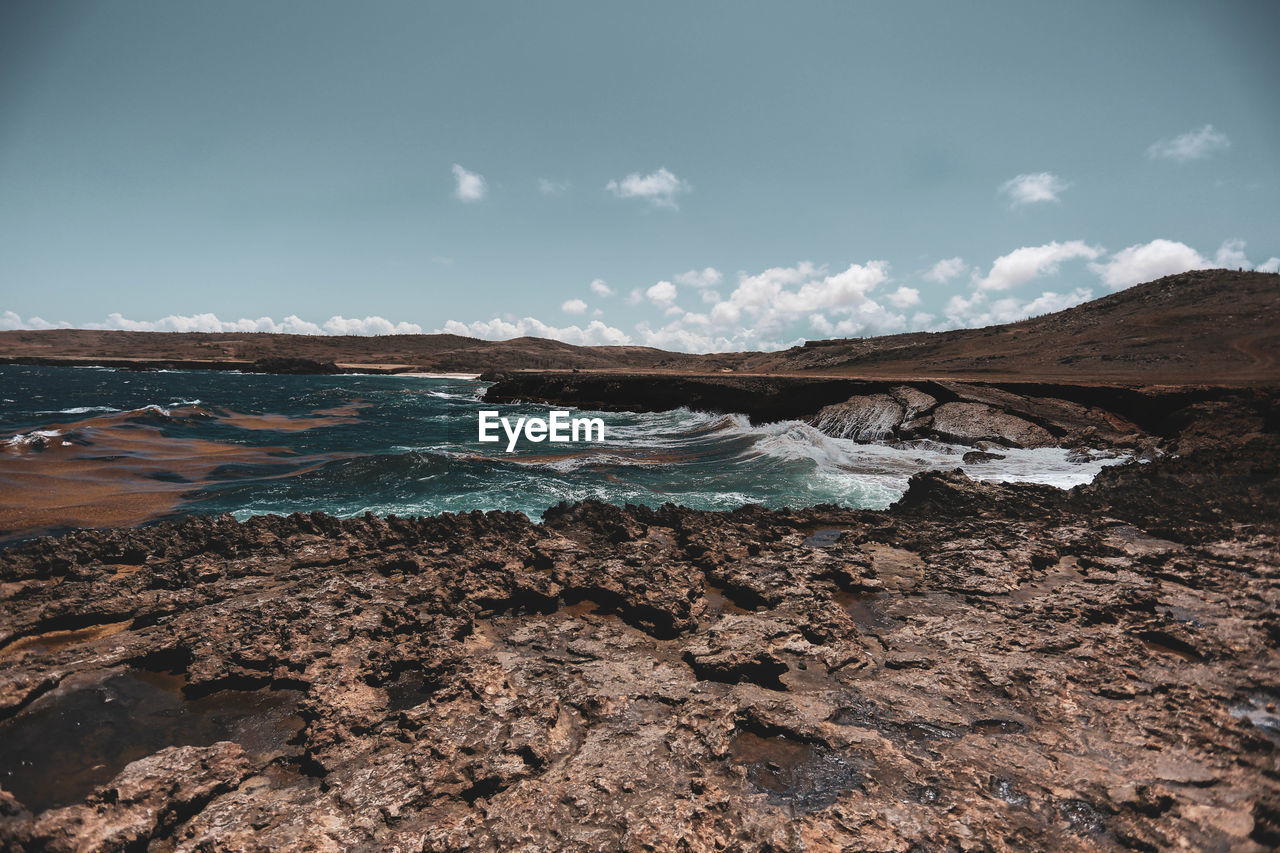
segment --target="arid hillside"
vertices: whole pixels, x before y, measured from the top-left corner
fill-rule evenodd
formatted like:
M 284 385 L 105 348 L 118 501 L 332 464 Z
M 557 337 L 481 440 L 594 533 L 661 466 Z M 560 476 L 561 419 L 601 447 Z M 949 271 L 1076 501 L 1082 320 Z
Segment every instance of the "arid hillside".
M 918 378 L 933 377 L 1007 380 L 1236 385 L 1274 384 L 1280 377 L 1280 274 L 1207 269 L 1165 277 L 1066 310 L 1010 324 L 936 333 L 912 333 L 874 338 L 818 341 L 777 353 L 748 353 L 675 358 L 658 365 L 666 369 L 730 370 L 748 373 L 786 373 L 805 372 L 873 378 Z
M 1056 313 L 1006 325 L 933 333 L 922 332 L 870 338 L 815 341 L 782 352 L 685 355 L 644 347 L 582 347 L 551 340 L 528 337 L 496 342 L 450 335 L 328 336 L 225 333 L 171 333 L 69 330 L 0 332 L 0 361 L 155 365 L 183 361 L 187 367 L 241 367 L 263 359 L 304 359 L 354 369 L 449 371 L 571 370 L 674 373 L 804 374 L 875 379 L 956 379 L 1124 384 L 1274 385 L 1280 378 L 1280 274 L 1207 269 L 1162 278 Z
M 0 332 L 0 361 L 22 360 L 55 363 L 66 361 L 78 364 L 135 360 L 142 362 L 202 362 L 204 367 L 234 367 L 265 359 L 304 359 L 356 367 L 380 365 L 405 370 L 477 372 L 490 369 L 620 368 L 650 366 L 673 354 L 652 348 L 628 346 L 580 347 L 553 340 L 527 337 L 495 342 L 453 335 L 323 336 L 262 333 L 181 333 L 109 331 L 65 329 L 60 330 Z

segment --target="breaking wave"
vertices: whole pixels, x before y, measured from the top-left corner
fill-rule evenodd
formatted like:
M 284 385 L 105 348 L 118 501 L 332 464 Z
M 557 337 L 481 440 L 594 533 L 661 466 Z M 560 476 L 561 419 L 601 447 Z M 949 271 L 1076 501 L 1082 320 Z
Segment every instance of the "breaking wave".
M 144 465 L 148 477 L 173 483 L 181 502 L 173 512 L 231 512 L 239 516 L 319 510 L 345 516 L 368 512 L 413 515 L 495 509 L 521 511 L 536 518 L 556 503 L 594 498 L 610 502 L 655 505 L 672 502 L 703 509 L 730 509 L 747 503 L 797 507 L 826 503 L 865 508 L 885 508 L 901 496 L 911 476 L 921 471 L 961 469 L 977 480 L 1042 483 L 1066 488 L 1090 481 L 1106 465 L 1125 461 L 1053 448 L 1004 451 L 967 464 L 962 455 L 973 448 L 924 440 L 908 442 L 856 440 L 887 433 L 884 424 L 901 416 L 901 407 L 865 407 L 846 421 L 837 438 L 801 420 L 754 425 L 744 416 L 677 410 L 653 413 L 577 412 L 606 421 L 606 439 L 597 443 L 561 444 L 521 442 L 513 453 L 505 445 L 477 441 L 478 411 L 497 408 L 503 417 L 546 415 L 549 407 L 482 403 L 483 383 L 460 379 L 344 375 L 292 377 L 192 372 L 134 374 L 11 366 L 0 368 L 12 394 L 0 402 L 0 445 L 18 453 L 56 447 L 69 458 L 124 465 L 118 443 L 128 440 L 128 465 Z M 198 446 L 214 463 L 196 470 L 170 463 Z M 40 464 L 55 464 L 50 454 L 22 453 Z M 149 430 L 146 446 L 136 442 L 140 430 Z

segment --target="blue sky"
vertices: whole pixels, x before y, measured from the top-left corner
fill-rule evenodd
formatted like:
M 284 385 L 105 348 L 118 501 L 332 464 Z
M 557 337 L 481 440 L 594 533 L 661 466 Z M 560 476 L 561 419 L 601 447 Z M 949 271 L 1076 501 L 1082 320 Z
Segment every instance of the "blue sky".
M 1180 269 L 1217 265 L 1280 268 L 1280 55 L 1275 42 L 1280 9 L 1274 2 L 1003 2 L 677 3 L 143 2 L 14 2 L 0 6 L 0 328 L 70 325 L 127 328 L 378 332 L 447 330 L 495 339 L 528 332 L 581 343 L 637 343 L 689 350 L 776 347 L 804 339 L 992 323 L 1045 312 Z

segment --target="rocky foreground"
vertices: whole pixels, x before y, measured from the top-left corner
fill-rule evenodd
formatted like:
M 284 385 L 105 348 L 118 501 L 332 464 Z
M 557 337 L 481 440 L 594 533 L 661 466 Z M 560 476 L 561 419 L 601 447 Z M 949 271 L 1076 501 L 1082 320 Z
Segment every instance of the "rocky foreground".
M 1272 408 L 1203 405 L 1183 413 L 1172 456 L 1105 470 L 1094 484 L 1073 490 L 978 484 L 957 473 L 921 474 L 893 509 L 705 512 L 583 504 L 551 510 L 541 526 L 515 514 L 338 520 L 325 516 L 195 518 L 142 528 L 83 532 L 0 551 L 0 838 L 8 849 L 311 850 L 1261 850 L 1280 844 L 1280 437 Z

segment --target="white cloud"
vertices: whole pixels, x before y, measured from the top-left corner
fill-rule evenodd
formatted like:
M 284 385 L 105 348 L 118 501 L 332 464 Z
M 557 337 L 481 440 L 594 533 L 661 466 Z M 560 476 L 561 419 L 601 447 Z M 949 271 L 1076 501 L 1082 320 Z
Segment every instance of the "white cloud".
M 259 332 L 292 334 L 369 336 L 395 334 L 422 334 L 422 328 L 416 324 L 402 322 L 394 323 L 381 317 L 347 318 L 337 315 L 330 318 L 322 325 L 303 320 L 291 314 L 278 323 L 270 317 L 248 318 L 224 321 L 212 313 L 189 315 L 169 315 L 154 321 L 140 321 L 127 318 L 115 311 L 103 321 L 81 324 L 80 329 L 167 332 L 209 332 L 246 333 Z M 72 324 L 65 322 L 49 323 L 38 317 L 23 319 L 13 311 L 0 313 L 0 330 L 73 328 Z
M 936 262 L 923 276 L 927 280 L 939 284 L 943 284 L 962 274 L 969 268 L 962 258 L 957 256 Z
M 673 305 L 677 295 L 677 289 L 671 282 L 665 281 L 660 281 L 645 290 L 645 294 L 650 301 L 657 306 L 665 308 Z
M 1040 173 L 1021 174 L 1001 185 L 1000 191 L 1009 196 L 1011 208 L 1040 202 L 1059 202 L 1058 194 L 1067 189 L 1070 185 L 1049 171 Z
M 1275 273 L 1280 272 L 1280 257 L 1271 257 L 1269 260 L 1258 266 L 1256 270 L 1260 272 Z
M 1115 253 L 1104 262 L 1090 264 L 1090 268 L 1113 290 L 1117 290 L 1164 276 L 1180 273 L 1189 270 L 1210 268 L 1211 264 L 1195 250 L 1181 242 L 1164 239 L 1155 239 L 1148 243 L 1131 246 Z
M 718 291 L 702 289 L 703 302 L 711 307 L 705 312 L 685 312 L 674 304 L 678 289 L 671 282 L 659 281 L 644 294 L 672 320 L 657 329 L 645 323 L 637 324 L 637 341 L 646 345 L 695 351 L 774 350 L 787 345 L 778 339 L 792 327 L 808 319 L 811 327 L 830 330 L 831 334 L 852 335 L 904 329 L 906 318 L 890 311 L 868 296 L 876 287 L 888 280 L 887 263 L 873 260 L 864 265 L 854 264 L 835 275 L 809 262 L 768 269 L 756 274 L 739 273 L 736 287 L 727 298 L 720 298 Z M 902 287 L 886 298 L 893 303 L 914 304 L 920 296 L 914 288 Z M 697 281 L 710 282 L 717 278 L 704 271 L 694 271 Z M 685 282 L 695 282 L 695 275 L 684 275 Z
M 979 290 L 1006 290 L 1026 283 L 1041 276 L 1057 274 L 1060 263 L 1077 258 L 1096 259 L 1102 252 L 1101 248 L 1091 247 L 1082 241 L 1076 240 L 1061 243 L 1056 241 L 1040 246 L 1019 248 L 996 259 L 989 273 L 975 282 Z
M 901 286 L 894 292 L 886 296 L 887 301 L 899 309 L 906 308 L 918 304 L 920 300 L 920 294 L 919 289 Z
M 614 291 L 607 284 L 604 280 L 598 278 L 591 281 L 589 287 L 592 292 L 601 297 L 608 297 L 613 295 Z
M 1213 124 L 1207 124 L 1202 127 L 1169 139 L 1162 139 L 1152 144 L 1147 150 L 1148 157 L 1155 159 L 1163 159 L 1181 163 L 1207 158 L 1230 147 L 1231 143 L 1227 136 L 1214 128 Z
M 1032 299 L 1024 301 L 1014 298 L 1003 298 L 989 303 L 989 292 L 979 290 L 970 296 L 956 295 L 950 299 L 944 311 L 947 321 L 943 326 L 948 328 L 969 327 L 979 327 L 1012 322 L 1061 310 L 1093 299 L 1092 289 L 1077 288 L 1068 293 L 1046 291 Z M 921 328 L 926 324 L 920 323 L 915 328 Z M 929 315 L 916 315 L 920 319 Z
M 632 172 L 620 181 L 610 180 L 604 189 L 621 198 L 639 198 L 647 201 L 655 207 L 678 209 L 675 196 L 691 191 L 692 187 L 688 183 L 665 168 L 660 168 L 647 176 Z
M 834 332 L 834 326 L 822 313 L 814 313 L 809 316 L 808 320 L 811 328 L 824 336 L 831 336 Z
M 487 183 L 482 175 L 469 171 L 460 165 L 455 163 L 451 168 L 456 181 L 456 187 L 454 193 L 454 197 L 464 202 L 477 202 L 483 200 L 487 194 Z
M 1037 316 L 1057 312 L 1094 299 L 1093 290 L 1085 288 L 1077 288 L 1069 293 L 1061 294 L 1050 291 L 1046 291 L 1036 298 L 1026 303 L 1019 309 L 1019 313 L 1023 313 L 1027 316 Z
M 431 258 L 432 262 L 443 265 L 451 265 L 455 262 L 451 257 L 437 255 Z
M 1221 244 L 1215 256 L 1215 265 L 1224 268 L 1242 268 L 1251 269 L 1252 265 L 1244 253 L 1245 241 L 1240 239 L 1228 239 Z
M 788 268 L 772 268 L 756 275 L 739 274 L 739 285 L 727 299 L 713 307 L 711 314 L 714 320 L 723 305 L 732 305 L 738 312 L 751 315 L 759 331 L 771 332 L 815 312 L 826 311 L 846 316 L 854 322 L 853 331 L 859 331 L 869 327 L 888 328 L 901 324 L 884 315 L 882 307 L 866 295 L 888 278 L 888 264 L 882 261 L 871 261 L 864 265 L 852 264 L 842 272 L 831 275 L 807 261 Z
M 571 185 L 567 182 L 558 182 L 545 178 L 539 178 L 537 182 L 539 190 L 543 195 L 558 195 L 567 191 Z
M 422 334 L 422 327 L 416 324 L 404 323 L 393 323 L 381 317 L 371 316 L 362 319 L 333 316 L 325 323 L 323 328 L 327 333 L 337 335 L 358 335 L 362 336 L 400 334 Z
M 742 312 L 740 308 L 732 302 L 722 301 L 714 305 L 710 311 L 709 315 L 712 322 L 717 325 L 722 326 L 730 326 L 738 323 L 742 316 Z
M 24 320 L 20 315 L 15 312 L 7 310 L 0 314 L 0 331 L 23 330 L 43 330 L 59 328 L 71 328 L 70 324 L 63 322 L 55 324 L 48 322 L 37 316 L 30 317 Z
M 561 310 L 566 313 L 573 314 L 581 314 L 585 313 L 588 307 L 586 302 L 580 299 L 575 298 L 565 301 L 561 306 Z
M 639 288 L 633 288 L 626 298 L 626 303 L 631 306 L 639 305 L 643 298 L 643 291 Z
M 714 268 L 709 266 L 701 270 L 694 269 L 678 274 L 674 278 L 675 282 L 679 284 L 697 288 L 708 288 L 718 286 L 723 279 L 723 274 Z
M 590 346 L 599 345 L 623 345 L 631 343 L 630 337 L 621 330 L 595 319 L 584 328 L 574 325 L 566 327 L 554 327 L 530 316 L 511 322 L 498 318 L 487 321 L 479 321 L 469 324 L 453 320 L 446 323 L 441 332 L 491 340 L 504 340 L 517 337 L 532 336 L 552 339 L 576 345 Z

